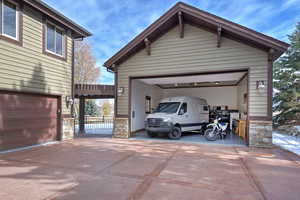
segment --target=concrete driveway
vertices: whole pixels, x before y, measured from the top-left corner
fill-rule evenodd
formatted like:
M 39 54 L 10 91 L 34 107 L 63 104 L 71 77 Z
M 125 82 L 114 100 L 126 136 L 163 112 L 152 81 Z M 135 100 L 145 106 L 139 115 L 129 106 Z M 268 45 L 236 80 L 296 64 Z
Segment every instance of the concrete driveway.
M 118 200 L 122 199 L 185 200 L 203 200 L 208 199 L 221 200 L 250 200 L 254 199 L 285 200 L 293 199 L 300 200 L 300 158 L 293 154 L 277 148 L 271 149 L 259 149 L 243 147 L 231 147 L 208 145 L 198 145 L 178 143 L 147 141 L 134 141 L 105 138 L 81 138 L 73 141 L 42 147 L 24 151 L 0 155 L 0 199 L 6 200 L 15 199 L 26 199 L 30 200 L 41 199 L 85 199 Z

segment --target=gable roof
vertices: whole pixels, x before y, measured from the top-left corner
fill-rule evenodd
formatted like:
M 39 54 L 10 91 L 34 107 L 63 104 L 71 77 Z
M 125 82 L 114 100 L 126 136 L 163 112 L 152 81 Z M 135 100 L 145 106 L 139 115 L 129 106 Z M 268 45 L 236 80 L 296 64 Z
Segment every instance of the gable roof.
M 51 7 L 47 4 L 41 0 L 23 0 L 23 2 L 38 10 L 44 14 L 48 16 L 58 22 L 70 29 L 74 32 L 74 37 L 77 38 L 87 37 L 92 35 L 91 33 L 81 26 L 77 24 L 73 21 L 62 14 L 56 10 Z
M 240 25 L 225 19 L 201 10 L 181 2 L 178 2 L 169 10 L 157 20 L 131 41 L 114 55 L 104 63 L 104 66 L 111 70 L 114 70 L 113 67 L 114 64 L 118 65 L 124 61 L 129 57 L 141 49 L 145 47 L 144 41 L 146 38 L 152 42 L 160 36 L 178 24 L 178 13 L 181 12 L 183 17 L 183 22 L 203 28 L 211 32 L 217 33 L 218 27 L 222 27 L 222 37 L 226 37 L 249 45 L 267 51 L 273 48 L 275 58 L 277 58 L 285 52 L 289 46 L 289 44 Z

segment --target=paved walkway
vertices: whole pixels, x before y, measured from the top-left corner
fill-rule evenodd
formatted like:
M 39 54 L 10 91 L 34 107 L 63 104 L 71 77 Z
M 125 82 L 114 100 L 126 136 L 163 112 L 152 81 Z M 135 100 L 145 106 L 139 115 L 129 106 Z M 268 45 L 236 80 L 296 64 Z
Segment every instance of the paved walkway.
M 99 199 L 104 200 L 128 200 L 132 199 L 155 200 L 200 200 L 210 199 L 218 200 L 299 200 L 300 194 L 300 158 L 294 154 L 277 148 L 271 149 L 261 149 L 242 147 L 226 147 L 218 145 L 170 143 L 151 141 L 124 140 L 105 138 L 81 138 L 73 141 L 36 148 L 24 151 L 0 155 L 0 199 L 6 200 L 17 199 L 67 199 L 74 200 L 78 199 L 91 200 Z
M 281 134 L 276 132 L 273 132 L 273 144 L 274 144 L 294 153 L 299 155 L 300 157 L 300 137 L 290 136 L 285 134 Z

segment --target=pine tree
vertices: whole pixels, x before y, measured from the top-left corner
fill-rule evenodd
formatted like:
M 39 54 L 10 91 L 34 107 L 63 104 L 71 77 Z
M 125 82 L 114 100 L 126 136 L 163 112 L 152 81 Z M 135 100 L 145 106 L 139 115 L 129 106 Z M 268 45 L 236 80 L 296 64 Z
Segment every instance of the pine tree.
M 273 112 L 278 113 L 273 119 L 275 123 L 280 125 L 290 123 L 300 123 L 300 22 L 296 25 L 296 29 L 293 34 L 289 36 L 290 46 L 287 52 L 275 63 L 273 75 L 274 79 L 274 90 L 275 88 L 273 99 Z
M 100 110 L 97 104 L 96 104 L 95 100 L 86 100 L 85 109 L 85 113 L 86 115 L 95 116 L 99 116 L 100 112 Z

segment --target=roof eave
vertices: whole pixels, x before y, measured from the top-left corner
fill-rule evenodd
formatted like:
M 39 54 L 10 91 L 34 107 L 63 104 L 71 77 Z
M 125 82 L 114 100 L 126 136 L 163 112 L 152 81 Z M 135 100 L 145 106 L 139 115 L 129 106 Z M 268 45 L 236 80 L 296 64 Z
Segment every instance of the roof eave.
M 276 53 L 274 55 L 276 59 L 282 55 L 288 48 L 289 44 L 258 32 L 243 26 L 222 18 L 188 5 L 179 1 L 175 6 L 174 6 L 162 16 L 148 27 L 141 33 L 132 40 L 109 59 L 104 63 L 104 67 L 112 69 L 116 68 L 111 66 L 116 64 L 125 56 L 129 53 L 131 49 L 143 42 L 146 37 L 148 37 L 155 31 L 154 28 L 158 28 L 172 17 L 172 16 L 180 11 L 188 15 L 192 15 L 195 17 L 201 17 L 201 19 L 205 20 L 210 23 L 214 23 L 217 26 L 221 25 L 224 29 L 233 34 L 237 34 L 246 39 L 252 41 L 259 43 L 267 49 L 274 49 Z
M 82 38 L 91 36 L 92 34 L 87 30 L 70 19 L 54 9 L 48 5 L 44 2 L 40 0 L 23 0 L 25 3 L 38 10 L 48 16 L 52 18 L 73 31 L 75 34 L 74 33 L 74 38 Z

